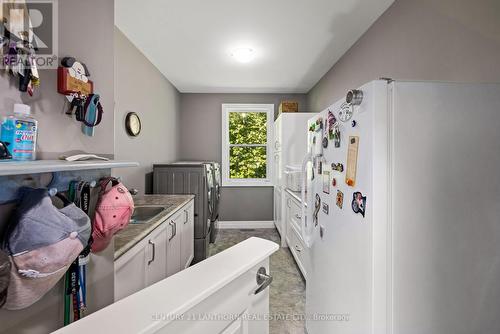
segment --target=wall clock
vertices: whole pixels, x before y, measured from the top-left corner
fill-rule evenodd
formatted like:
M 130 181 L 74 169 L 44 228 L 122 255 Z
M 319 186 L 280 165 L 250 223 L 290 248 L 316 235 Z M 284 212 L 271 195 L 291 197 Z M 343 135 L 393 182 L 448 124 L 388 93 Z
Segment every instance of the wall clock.
M 131 136 L 136 137 L 140 134 L 142 128 L 141 123 L 141 121 L 138 115 L 134 112 L 131 112 L 127 114 L 125 122 L 125 125 L 127 133 Z

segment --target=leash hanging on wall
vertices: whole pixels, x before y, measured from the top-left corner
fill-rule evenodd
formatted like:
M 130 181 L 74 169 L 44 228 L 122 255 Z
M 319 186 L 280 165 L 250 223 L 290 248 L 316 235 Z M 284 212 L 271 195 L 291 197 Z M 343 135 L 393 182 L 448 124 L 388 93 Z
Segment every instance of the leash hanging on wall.
M 70 108 L 65 113 L 70 116 L 75 115 L 76 120 L 82 123 L 82 132 L 88 136 L 93 136 L 95 127 L 101 123 L 104 111 L 100 99 L 100 95 L 94 92 L 94 83 L 89 79 L 90 73 L 86 65 L 82 62 L 78 61 L 73 57 L 66 57 L 61 60 L 61 65 L 58 69 L 58 93 L 65 95 L 70 104 Z

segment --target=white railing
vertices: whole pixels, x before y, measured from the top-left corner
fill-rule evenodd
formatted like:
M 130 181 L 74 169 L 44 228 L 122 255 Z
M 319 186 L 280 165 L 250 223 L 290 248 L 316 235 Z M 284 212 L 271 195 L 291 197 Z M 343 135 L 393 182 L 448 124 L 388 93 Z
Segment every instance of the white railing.
M 200 263 L 117 302 L 70 325 L 55 332 L 59 334 L 120 333 L 170 333 L 174 334 L 193 333 L 207 334 L 218 333 L 267 334 L 269 329 L 269 324 L 266 316 L 269 312 L 269 289 L 265 288 L 267 276 L 257 273 L 269 273 L 269 257 L 280 248 L 275 242 L 257 238 L 251 238 Z

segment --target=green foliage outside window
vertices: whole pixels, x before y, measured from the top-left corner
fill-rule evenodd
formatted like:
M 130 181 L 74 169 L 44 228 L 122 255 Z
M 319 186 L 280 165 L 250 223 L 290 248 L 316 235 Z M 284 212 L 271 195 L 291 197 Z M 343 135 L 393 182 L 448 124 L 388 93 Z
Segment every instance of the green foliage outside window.
M 267 114 L 260 112 L 231 112 L 229 115 L 229 136 L 230 150 L 229 154 L 230 174 L 230 179 L 267 179 Z M 254 145 L 252 146 L 244 146 L 246 145 Z

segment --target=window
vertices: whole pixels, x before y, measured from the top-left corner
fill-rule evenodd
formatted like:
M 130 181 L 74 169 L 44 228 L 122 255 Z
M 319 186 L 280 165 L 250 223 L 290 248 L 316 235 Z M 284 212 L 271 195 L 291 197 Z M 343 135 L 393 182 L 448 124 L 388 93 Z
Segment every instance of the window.
M 272 125 L 274 120 L 274 105 L 252 104 L 222 104 L 223 121 L 222 152 L 223 186 L 272 186 L 272 174 L 271 158 L 272 150 L 270 145 L 273 141 Z

